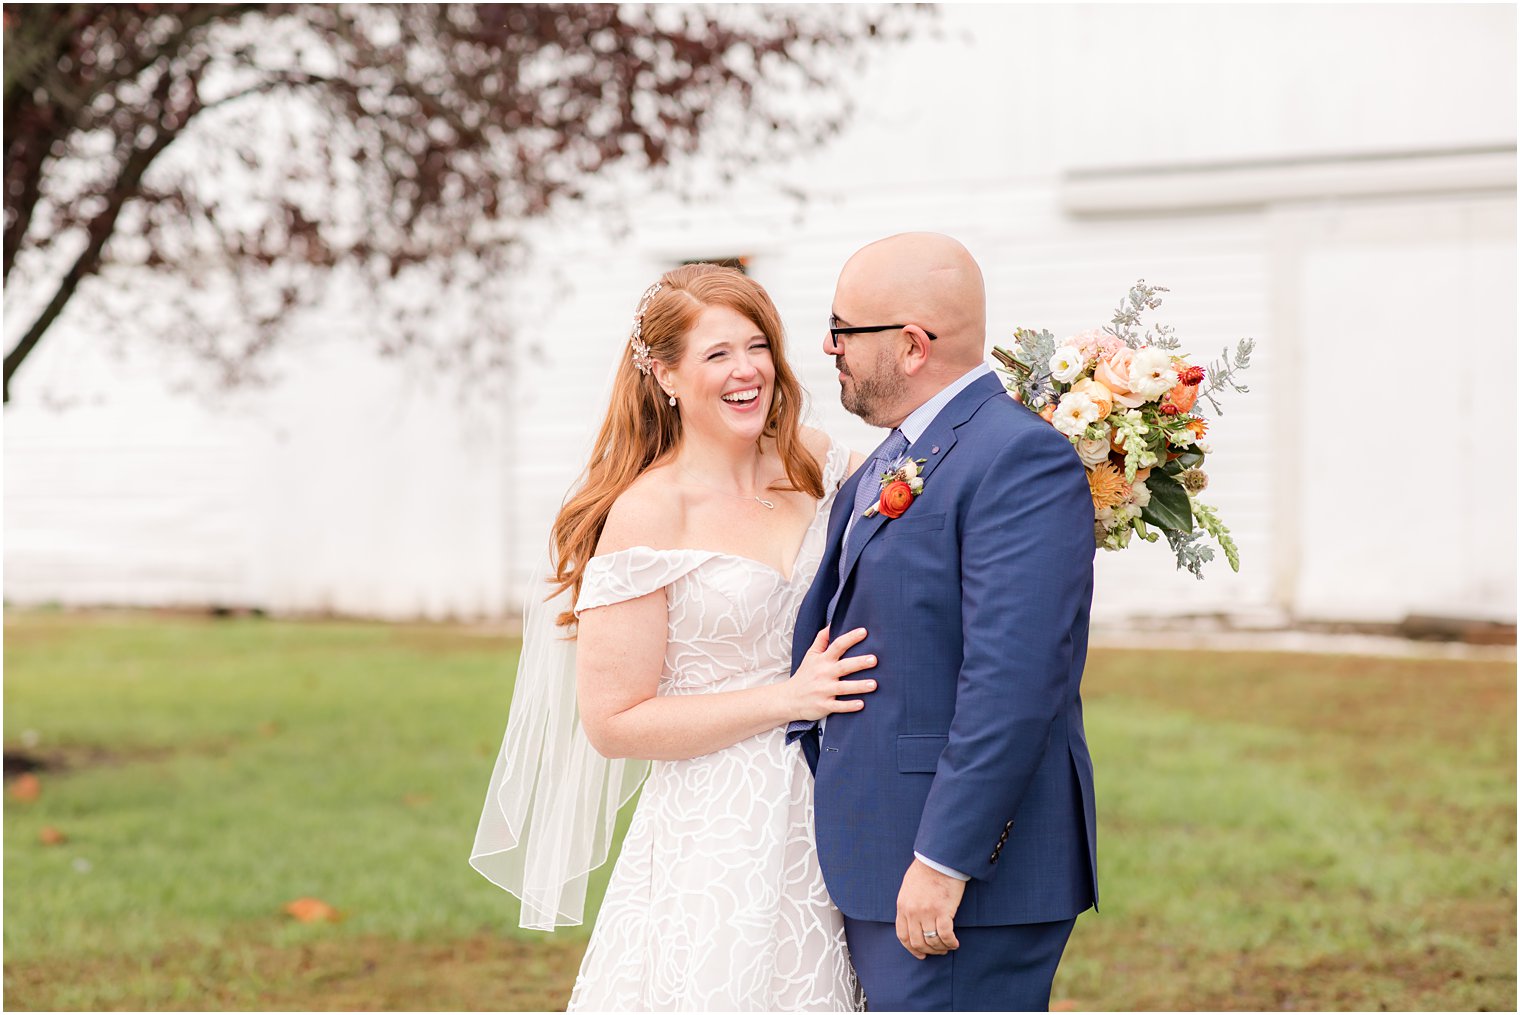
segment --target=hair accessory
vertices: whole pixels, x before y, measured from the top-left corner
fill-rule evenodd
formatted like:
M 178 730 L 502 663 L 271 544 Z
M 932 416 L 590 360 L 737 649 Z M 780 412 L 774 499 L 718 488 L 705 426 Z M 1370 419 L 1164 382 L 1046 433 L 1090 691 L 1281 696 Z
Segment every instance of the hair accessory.
M 642 324 L 645 313 L 653 297 L 662 288 L 663 282 L 656 282 L 644 291 L 634 319 L 632 336 L 630 342 L 634 364 L 646 376 L 652 372 L 652 359 L 648 345 L 642 339 Z

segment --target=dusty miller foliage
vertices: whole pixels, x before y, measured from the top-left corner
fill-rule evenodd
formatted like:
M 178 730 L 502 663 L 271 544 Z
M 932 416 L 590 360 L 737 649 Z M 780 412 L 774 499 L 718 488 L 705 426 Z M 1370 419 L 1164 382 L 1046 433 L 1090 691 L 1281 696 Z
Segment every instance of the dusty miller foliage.
M 1223 411 L 1216 397 L 1226 386 L 1239 393 L 1249 393 L 1249 387 L 1236 381 L 1235 374 L 1248 368 L 1255 343 L 1253 339 L 1245 338 L 1238 341 L 1233 362 L 1228 347 L 1223 351 L 1221 357 L 1210 363 L 1206 370 L 1206 382 L 1199 390 L 1200 396 L 1207 399 L 1219 415 Z
M 1149 285 L 1141 278 L 1129 291 L 1116 309 L 1111 325 L 1104 329 L 1122 340 L 1130 347 L 1136 349 L 1151 345 L 1174 351 L 1180 346 L 1170 326 L 1158 325 L 1143 334 L 1139 332 L 1140 317 L 1145 311 L 1154 310 L 1161 306 L 1163 301 L 1158 294 L 1170 291 L 1165 287 Z
M 1200 529 L 1186 532 L 1173 529 L 1163 529 L 1164 533 L 1172 550 L 1176 556 L 1178 570 L 1188 570 L 1198 580 L 1204 579 L 1203 566 L 1214 558 L 1214 548 L 1199 542 L 1204 534 Z
M 710 188 L 687 157 L 703 150 L 722 181 L 814 148 L 837 133 L 852 110 L 839 84 L 857 75 L 871 46 L 905 38 L 927 12 L 900 6 L 524 4 L 8 4 L 4 4 L 5 162 L 4 286 L 8 345 L 3 372 L 7 399 L 14 372 L 76 295 L 104 337 L 179 343 L 228 385 L 257 379 L 272 347 L 287 345 L 299 313 L 323 306 L 381 353 L 461 378 L 499 377 L 508 359 L 513 281 L 527 266 L 525 224 L 573 204 L 617 224 L 627 196 L 608 180 L 625 179 L 687 196 Z M 355 294 L 342 309 L 322 305 L 336 292 Z

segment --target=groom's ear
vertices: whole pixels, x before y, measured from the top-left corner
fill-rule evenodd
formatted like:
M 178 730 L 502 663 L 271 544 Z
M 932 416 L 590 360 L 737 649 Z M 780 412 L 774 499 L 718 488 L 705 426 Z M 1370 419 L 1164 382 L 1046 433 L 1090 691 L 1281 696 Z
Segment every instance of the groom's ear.
M 903 341 L 906 343 L 901 353 L 903 370 L 906 375 L 914 376 L 928 364 L 931 350 L 930 340 L 927 333 L 919 325 L 908 324 L 902 330 Z

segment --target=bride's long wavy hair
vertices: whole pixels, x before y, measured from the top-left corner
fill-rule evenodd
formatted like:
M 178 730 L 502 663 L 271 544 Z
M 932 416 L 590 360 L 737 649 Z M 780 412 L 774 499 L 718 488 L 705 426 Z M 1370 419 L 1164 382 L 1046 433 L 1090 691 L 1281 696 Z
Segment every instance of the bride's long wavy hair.
M 680 408 L 671 406 L 655 378 L 636 367 L 629 342 L 623 342 L 609 406 L 580 486 L 561 508 L 552 529 L 555 592 L 570 590 L 572 602 L 578 598 L 586 565 L 593 555 L 613 503 L 643 472 L 674 457 L 683 436 Z M 704 308 L 723 305 L 752 321 L 769 340 L 775 374 L 774 389 L 760 440 L 773 439 L 785 470 L 788 488 L 820 499 L 823 494 L 821 468 L 800 440 L 803 392 L 785 357 L 783 328 L 774 305 L 763 288 L 738 270 L 710 264 L 690 264 L 663 274 L 659 290 L 649 301 L 642 318 L 642 337 L 652 358 L 674 368 L 685 352 L 688 336 Z M 572 609 L 558 616 L 557 625 L 571 628 L 575 617 Z

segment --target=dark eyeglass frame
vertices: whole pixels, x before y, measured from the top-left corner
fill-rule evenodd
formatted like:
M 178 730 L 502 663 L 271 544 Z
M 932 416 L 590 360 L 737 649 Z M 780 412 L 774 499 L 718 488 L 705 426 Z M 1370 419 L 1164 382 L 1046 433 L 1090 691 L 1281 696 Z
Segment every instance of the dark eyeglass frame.
M 832 343 L 836 346 L 842 346 L 839 336 L 873 333 L 905 328 L 909 324 L 889 324 L 885 325 L 841 327 L 829 326 Z M 937 336 L 927 330 L 921 329 L 931 341 L 936 340 Z

